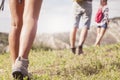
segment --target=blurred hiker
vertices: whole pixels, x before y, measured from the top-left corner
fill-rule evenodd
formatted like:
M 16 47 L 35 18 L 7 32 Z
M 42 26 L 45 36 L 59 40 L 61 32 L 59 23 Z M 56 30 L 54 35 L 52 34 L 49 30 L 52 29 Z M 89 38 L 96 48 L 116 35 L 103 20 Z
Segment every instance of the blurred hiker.
M 100 46 L 101 39 L 102 39 L 105 33 L 108 26 L 109 21 L 108 16 L 109 9 L 108 8 L 107 4 L 107 0 L 100 0 L 100 7 L 99 7 L 95 17 L 95 21 L 97 24 L 97 34 L 96 41 L 94 45 L 96 46 Z
M 33 43 L 36 33 L 37 29 L 37 24 L 39 16 L 41 6 L 42 2 L 42 0 L 9 0 L 11 16 L 11 30 L 9 34 L 9 44 L 11 56 L 12 62 L 12 74 L 15 79 L 19 80 L 23 80 L 24 77 L 28 77 L 28 68 L 29 62 L 28 58 L 29 52 Z
M 90 27 L 91 20 L 92 10 L 92 0 L 74 0 L 73 4 L 74 8 L 73 6 L 74 12 L 73 19 L 74 17 L 73 27 L 72 31 L 70 33 L 70 44 L 72 53 L 77 54 L 75 53 L 79 54 L 83 53 L 83 45 L 86 39 L 88 31 Z M 79 27 L 79 22 L 82 22 L 83 25 L 82 25 L 79 41 L 79 43 L 77 47 L 75 46 L 76 38 L 76 34 Z M 82 21 L 81 19 L 82 17 Z

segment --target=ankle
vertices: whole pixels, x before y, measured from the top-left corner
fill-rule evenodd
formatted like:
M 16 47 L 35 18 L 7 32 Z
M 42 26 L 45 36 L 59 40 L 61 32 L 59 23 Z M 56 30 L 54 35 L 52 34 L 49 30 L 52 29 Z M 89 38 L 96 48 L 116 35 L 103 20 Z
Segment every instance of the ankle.
M 27 61 L 29 60 L 26 58 L 21 57 L 22 60 Z
M 28 61 L 28 59 L 21 56 L 17 57 L 24 61 Z
M 76 51 L 76 47 L 72 48 L 71 49 L 72 53 L 74 53 L 75 55 Z
M 82 46 L 84 45 L 79 45 L 78 47 L 79 49 L 84 47 Z

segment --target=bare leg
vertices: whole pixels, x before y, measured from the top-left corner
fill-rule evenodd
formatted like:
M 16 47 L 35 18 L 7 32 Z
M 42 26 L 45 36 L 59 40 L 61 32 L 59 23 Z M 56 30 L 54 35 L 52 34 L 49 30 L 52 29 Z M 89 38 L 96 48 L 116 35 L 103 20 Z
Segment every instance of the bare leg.
M 27 59 L 28 57 L 29 52 L 34 40 L 37 28 L 37 23 L 38 19 L 41 6 L 42 0 L 25 0 L 25 5 L 23 17 L 23 25 L 20 38 L 20 45 L 19 52 L 19 56 L 24 58 Z
M 18 0 L 10 0 L 10 5 L 12 17 L 13 23 L 12 22 L 13 27 L 9 37 L 9 41 L 10 45 L 12 58 L 14 62 L 13 61 L 14 65 L 12 67 L 12 72 L 13 78 L 23 80 L 23 77 L 28 77 L 29 79 L 28 72 L 28 67 L 29 63 L 28 59 L 28 55 L 34 39 L 35 37 L 36 32 L 37 28 L 37 23 L 38 19 L 41 6 L 42 0 L 22 0 L 23 3 L 22 4 L 18 4 Z M 12 43 L 10 42 L 13 41 Z
M 76 27 L 74 28 L 73 29 L 70 34 L 70 44 L 72 53 L 76 54 L 74 53 L 76 53 L 76 49 L 75 45 L 76 39 L 77 28 Z
M 82 47 L 86 39 L 88 31 L 88 28 L 86 27 L 84 28 L 82 28 L 79 40 L 79 47 L 78 54 L 84 53 L 83 52 Z
M 87 29 L 86 27 L 82 29 L 81 32 L 79 40 L 79 46 L 82 46 L 84 43 L 86 39 L 88 31 L 88 27 Z
M 22 20 L 23 10 L 24 4 L 23 3 L 21 4 L 18 3 L 17 0 L 10 0 L 9 4 L 10 2 L 10 6 L 11 18 L 12 18 L 11 21 L 12 21 L 11 24 L 11 30 L 9 34 L 9 46 L 11 55 L 12 63 L 14 64 L 15 61 L 18 56 L 19 48 L 19 39 L 22 26 L 23 22 Z
M 98 41 L 101 29 L 101 28 L 98 27 L 97 30 L 97 34 L 96 41 L 94 45 L 95 46 L 100 46 L 100 43 Z
M 75 47 L 75 43 L 76 39 L 77 28 L 74 28 L 70 34 L 70 44 L 71 48 L 74 48 Z
M 101 28 L 99 36 L 97 38 L 95 45 L 101 46 L 100 45 L 101 39 L 103 38 L 105 31 L 106 33 L 106 28 Z

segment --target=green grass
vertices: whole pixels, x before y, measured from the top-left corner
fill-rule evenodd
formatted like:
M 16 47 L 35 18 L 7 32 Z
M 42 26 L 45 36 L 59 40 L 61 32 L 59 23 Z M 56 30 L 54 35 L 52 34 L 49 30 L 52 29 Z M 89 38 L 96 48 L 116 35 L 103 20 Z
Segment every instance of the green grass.
M 98 47 L 97 48 L 93 47 L 84 48 L 84 54 L 82 55 L 74 55 L 68 50 L 55 50 L 51 51 L 51 50 L 48 51 L 36 49 L 35 50 L 31 50 L 29 58 L 30 60 L 29 70 L 32 80 L 120 80 L 120 44 L 115 44 L 113 45 L 109 45 Z M 11 62 L 10 58 L 9 53 L 8 54 L 4 54 L 0 55 L 0 80 L 12 80 L 11 71 Z

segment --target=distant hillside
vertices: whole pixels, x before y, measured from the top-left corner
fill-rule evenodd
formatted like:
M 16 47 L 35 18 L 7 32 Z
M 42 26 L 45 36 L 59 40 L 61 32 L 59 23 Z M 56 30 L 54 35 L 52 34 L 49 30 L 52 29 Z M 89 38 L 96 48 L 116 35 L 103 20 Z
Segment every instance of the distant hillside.
M 47 50 L 50 49 L 64 49 L 69 48 L 69 34 L 71 33 L 67 32 L 62 32 L 64 33 L 47 34 L 46 33 L 37 35 L 35 40 L 34 42 L 33 49 L 36 48 L 42 48 Z M 119 34 L 120 30 L 120 17 L 118 17 L 116 18 L 110 19 L 110 22 L 109 27 L 104 37 L 103 38 L 101 45 L 102 43 L 102 45 L 113 44 L 120 42 L 120 32 Z M 5 52 L 6 52 L 6 51 L 8 44 L 8 34 L 6 33 L 0 33 L 0 53 Z M 89 46 L 94 44 L 96 35 L 96 27 L 94 26 L 93 25 L 89 31 L 87 39 L 85 43 L 86 46 Z M 77 36 L 77 44 L 78 42 L 80 31 L 79 29 Z
M 0 53 L 6 52 L 5 51 L 8 44 L 8 34 L 6 33 L 0 33 Z
M 48 50 L 48 49 L 66 49 L 66 48 L 69 48 L 69 46 L 67 41 L 68 41 L 68 35 L 66 35 L 66 33 L 58 33 L 58 34 L 41 34 L 41 35 L 37 35 L 35 41 L 34 42 L 33 48 L 43 48 L 43 49 Z M 64 35 L 65 34 L 65 35 Z
M 62 49 L 69 48 L 69 32 L 65 32 L 63 33 L 47 34 L 41 34 L 37 36 L 35 41 L 34 48 L 37 44 L 37 47 L 45 47 L 53 49 Z M 111 19 L 110 18 L 109 28 L 108 28 L 106 33 L 103 38 L 101 43 L 102 45 L 113 44 L 120 42 L 120 33 L 119 35 L 120 29 L 120 17 L 115 18 Z M 93 45 L 95 41 L 96 35 L 96 29 L 95 24 L 94 27 L 93 25 L 89 31 L 88 36 L 85 43 L 86 46 Z M 77 43 L 78 43 L 80 31 L 80 29 L 77 34 Z

